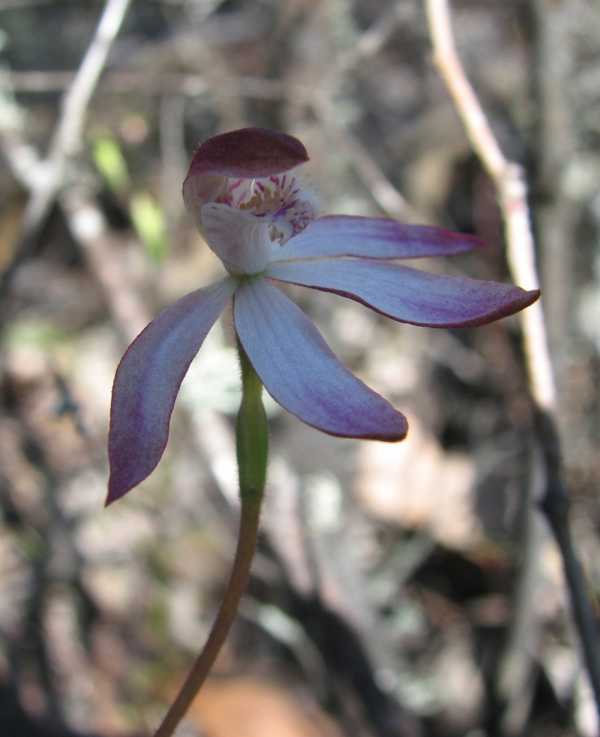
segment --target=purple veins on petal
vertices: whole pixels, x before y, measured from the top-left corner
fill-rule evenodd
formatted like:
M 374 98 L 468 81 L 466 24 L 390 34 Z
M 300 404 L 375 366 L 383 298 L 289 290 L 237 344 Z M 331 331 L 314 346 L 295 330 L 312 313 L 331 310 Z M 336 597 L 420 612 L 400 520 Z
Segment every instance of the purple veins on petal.
M 407 430 L 407 420 L 385 400 L 358 379 L 338 361 L 315 327 L 299 308 L 280 291 L 264 280 L 256 280 L 239 286 L 234 299 L 234 315 L 236 332 L 250 360 L 270 395 L 287 410 L 308 424 L 322 431 L 336 436 L 395 441 L 405 438 Z
M 398 259 L 453 255 L 471 250 L 483 245 L 479 239 L 473 236 L 428 226 L 403 224 L 390 219 L 339 215 L 331 215 L 316 219 L 278 251 L 273 260 L 283 261 L 293 259 L 323 258 L 343 256 L 351 256 L 376 259 Z
M 109 436 L 110 477 L 107 505 L 121 497 L 147 477 L 158 464 L 167 443 L 170 419 L 177 393 L 190 364 L 210 329 L 235 291 L 235 282 L 226 278 L 220 283 L 187 295 L 159 314 L 157 318 L 146 327 L 128 348 L 118 367 L 113 387 Z
M 539 295 L 538 290 L 526 291 L 513 285 L 460 277 L 440 276 L 404 266 L 361 259 L 334 259 L 325 260 L 272 263 L 264 275 L 277 280 L 335 293 L 357 301 L 393 319 L 417 325 L 435 327 L 456 327 L 481 325 L 517 312 L 535 301 Z
M 186 206 L 194 216 L 197 224 L 201 228 L 200 208 L 208 202 L 214 201 L 220 197 L 233 200 L 235 189 L 248 180 L 273 176 L 283 173 L 307 161 L 308 155 L 303 144 L 295 138 L 284 133 L 258 128 L 244 128 L 212 137 L 199 146 L 193 157 L 183 187 L 183 195 Z

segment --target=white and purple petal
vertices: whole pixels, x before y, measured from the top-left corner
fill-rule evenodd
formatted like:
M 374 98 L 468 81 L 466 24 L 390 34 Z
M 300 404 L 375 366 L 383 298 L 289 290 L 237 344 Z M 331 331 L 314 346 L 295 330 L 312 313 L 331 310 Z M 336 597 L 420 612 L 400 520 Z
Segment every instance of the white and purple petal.
M 348 256 L 376 259 L 398 259 L 453 255 L 471 250 L 482 245 L 481 241 L 474 236 L 448 231 L 437 227 L 403 224 L 390 219 L 337 215 L 317 218 L 275 253 L 272 260 L 280 261 L 315 258 L 343 257 Z
M 192 159 L 183 187 L 183 195 L 186 206 L 193 215 L 197 223 L 201 224 L 200 211 L 203 205 L 216 199 L 226 186 L 228 179 L 252 179 L 281 174 L 307 161 L 308 155 L 303 144 L 295 138 L 280 132 L 250 127 L 229 132 L 212 137 L 199 146 Z
M 113 387 L 109 439 L 110 480 L 107 504 L 118 499 L 143 480 L 154 470 L 164 451 L 168 436 L 170 419 L 177 393 L 190 364 L 210 329 L 235 291 L 235 282 L 229 278 L 210 287 L 193 292 L 166 309 L 140 333 L 125 353 L 117 370 Z
M 201 213 L 204 235 L 209 246 L 221 260 L 231 274 L 255 274 L 263 271 L 269 260 L 272 248 L 269 232 L 270 222 L 264 218 L 259 218 L 244 211 L 236 209 L 224 204 L 208 203 L 202 207 Z
M 359 302 L 393 319 L 417 325 L 435 327 L 456 327 L 481 325 L 517 312 L 535 301 L 539 295 L 538 290 L 526 291 L 513 285 L 467 278 L 435 275 L 405 266 L 362 259 L 322 259 L 324 260 L 271 263 L 264 275 L 285 282 L 336 293 Z
M 322 431 L 337 436 L 394 441 L 401 440 L 407 433 L 407 420 L 385 400 L 359 380 L 338 361 L 315 327 L 302 311 L 279 290 L 263 279 L 256 279 L 239 286 L 234 299 L 234 315 L 236 332 L 254 368 L 271 396 L 283 407 L 306 423 Z

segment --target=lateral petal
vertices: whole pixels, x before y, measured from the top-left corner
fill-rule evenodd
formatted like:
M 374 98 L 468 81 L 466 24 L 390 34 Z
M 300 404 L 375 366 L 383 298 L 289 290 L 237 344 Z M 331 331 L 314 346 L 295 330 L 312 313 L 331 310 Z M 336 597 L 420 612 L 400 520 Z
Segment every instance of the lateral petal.
M 471 250 L 484 244 L 474 236 L 450 231 L 430 226 L 403 224 L 391 219 L 338 215 L 320 217 L 310 223 L 304 230 L 290 240 L 272 257 L 272 261 L 284 261 L 294 259 L 323 258 L 343 256 L 351 256 L 375 259 L 398 259 L 453 255 Z
M 235 326 L 239 338 L 251 362 L 271 396 L 287 410 L 309 425 L 332 435 L 390 441 L 401 440 L 407 434 L 406 418 L 356 377 L 338 361 L 312 323 L 297 306 L 281 292 L 263 279 L 245 283 L 238 288 L 234 301 Z
M 526 307 L 538 298 L 539 290 L 527 291 L 513 285 L 461 277 L 435 275 L 405 266 L 362 259 L 333 259 L 327 260 L 271 263 L 264 275 L 285 282 L 336 293 L 359 302 L 397 321 L 432 327 L 456 327 L 481 325 L 514 313 Z
M 158 464 L 167 443 L 170 419 L 177 393 L 189 366 L 207 334 L 235 290 L 235 281 L 226 279 L 219 283 L 187 295 L 159 314 L 157 318 L 146 327 L 128 348 L 117 369 L 113 387 L 109 436 L 110 477 L 107 505 L 121 497 L 147 477 Z

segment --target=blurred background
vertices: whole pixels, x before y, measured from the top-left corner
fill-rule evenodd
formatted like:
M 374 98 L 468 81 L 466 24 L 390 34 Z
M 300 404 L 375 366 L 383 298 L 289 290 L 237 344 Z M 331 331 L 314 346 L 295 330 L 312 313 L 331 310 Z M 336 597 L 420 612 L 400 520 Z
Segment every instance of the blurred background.
M 478 253 L 419 264 L 432 271 L 509 281 L 494 189 L 473 154 L 433 64 L 423 3 L 405 0 L 0 0 L 0 666 L 0 732 L 7 737 L 132 737 L 151 733 L 206 636 L 229 570 L 238 525 L 233 424 L 239 398 L 239 374 L 228 320 L 215 326 L 188 375 L 176 407 L 167 455 L 152 477 L 123 501 L 103 510 L 107 479 L 106 442 L 112 376 L 126 345 L 163 305 L 217 278 L 221 268 L 182 208 L 181 185 L 194 146 L 213 134 L 249 124 L 280 129 L 300 137 L 311 153 L 310 184 L 325 212 L 386 216 L 477 233 L 489 246 Z M 270 403 L 272 452 L 262 536 L 247 597 L 214 673 L 179 734 L 193 737 L 433 737 L 595 735 L 594 709 L 573 638 L 557 552 L 534 511 L 537 465 L 517 317 L 475 330 L 430 330 L 392 323 L 340 297 L 301 290 L 294 293 L 344 363 L 409 416 L 410 438 L 398 445 L 335 439 L 312 430 Z M 559 414 L 575 534 L 594 595 L 599 586 L 599 481 L 600 279 L 600 9 L 586 0 L 509 0 L 501 3 L 453 2 L 454 28 L 462 57 L 505 153 L 526 169 L 559 399 Z M 103 32 L 92 42 L 103 12 Z

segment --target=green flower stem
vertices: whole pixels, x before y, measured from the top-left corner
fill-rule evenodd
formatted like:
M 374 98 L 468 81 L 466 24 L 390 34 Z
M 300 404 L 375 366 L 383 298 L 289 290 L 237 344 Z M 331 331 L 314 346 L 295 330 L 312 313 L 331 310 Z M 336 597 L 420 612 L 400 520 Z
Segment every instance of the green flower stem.
M 242 371 L 242 399 L 237 421 L 236 433 L 241 505 L 238 543 L 230 577 L 224 597 L 206 643 L 194 664 L 172 705 L 155 733 L 154 737 L 171 737 L 182 720 L 207 677 L 223 645 L 238 611 L 239 603 L 248 583 L 251 565 L 255 550 L 258 533 L 261 504 L 265 485 L 268 447 L 267 421 L 262 400 L 262 385 L 241 346 L 239 346 L 240 359 Z
M 259 503 L 265 486 L 268 449 L 268 423 L 262 400 L 262 384 L 239 342 L 238 346 L 242 375 L 242 400 L 237 419 L 236 431 L 237 451 L 240 491 L 242 503 L 246 497 L 253 499 L 258 497 Z

